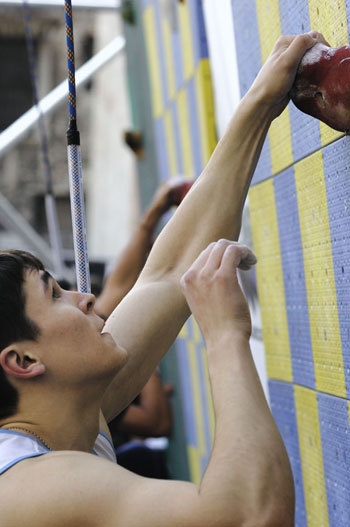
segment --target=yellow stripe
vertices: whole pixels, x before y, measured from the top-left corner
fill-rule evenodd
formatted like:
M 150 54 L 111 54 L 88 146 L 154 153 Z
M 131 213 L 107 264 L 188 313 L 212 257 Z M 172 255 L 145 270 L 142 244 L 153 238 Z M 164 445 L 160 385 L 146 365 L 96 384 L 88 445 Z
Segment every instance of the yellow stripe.
M 272 172 L 274 175 L 293 163 L 293 158 L 290 119 L 288 106 L 281 116 L 271 124 L 269 134 Z M 262 62 L 264 63 L 268 57 L 276 41 L 281 35 L 281 29 L 279 7 L 278 1 L 274 0 L 256 0 L 256 8 L 260 42 Z
M 168 154 L 170 175 L 174 175 L 178 172 L 178 168 L 176 158 L 175 146 L 174 129 L 173 120 L 171 110 L 167 109 L 164 115 L 164 121 L 166 140 Z
M 190 121 L 189 114 L 190 109 L 188 107 L 187 95 L 185 89 L 183 89 L 178 92 L 177 99 L 178 115 L 179 119 L 180 139 L 183 162 L 184 173 L 188 176 L 194 177 L 194 169 L 192 151 L 192 143 L 191 132 L 189 124 Z
M 189 463 L 190 479 L 193 483 L 198 484 L 200 483 L 202 475 L 201 472 L 201 467 L 200 460 L 199 458 L 197 449 L 190 445 L 188 445 L 187 448 L 188 457 Z
M 299 444 L 302 468 L 307 522 L 308 527 L 328 527 L 329 524 L 323 461 L 322 450 L 316 392 L 300 386 L 294 386 L 296 414 L 298 428 Z
M 196 98 L 198 106 L 198 111 L 200 138 L 202 150 L 202 162 L 203 166 L 207 163 L 217 143 L 214 107 L 212 87 L 212 82 L 209 61 L 208 59 L 201 59 L 195 73 L 195 80 Z
M 309 0 L 309 5 L 310 27 L 321 32 L 332 47 L 338 47 L 348 44 L 348 30 L 346 14 L 345 0 L 333 0 L 330 2 L 321 2 L 318 0 Z M 320 121 L 321 145 L 325 145 L 343 135 L 343 134 L 332 129 Z
M 181 330 L 180 331 L 178 336 L 183 339 L 187 339 L 188 337 L 188 326 L 189 322 L 186 322 L 183 326 Z
M 188 5 L 185 3 L 179 3 L 178 1 L 179 24 L 182 49 L 183 71 L 184 79 L 187 80 L 194 74 L 194 63 L 193 44 L 192 39 Z
M 322 155 L 320 151 L 294 165 L 303 253 L 305 279 L 309 310 L 309 317 L 316 382 L 317 389 L 327 393 L 345 397 L 346 393 L 341 339 L 340 335 L 332 253 L 332 245 L 328 217 L 328 209 Z
M 202 341 L 201 333 L 199 327 L 194 318 L 192 318 L 192 326 L 194 342 L 197 344 L 201 343 Z
M 176 90 L 175 77 L 174 70 L 175 72 L 172 49 L 171 30 L 168 22 L 163 16 L 162 21 L 162 31 L 163 35 L 164 51 L 166 68 L 168 84 L 169 94 L 170 98 L 173 99 L 175 95 Z
M 196 354 L 196 349 L 194 341 L 188 341 L 188 352 L 190 367 L 191 382 L 192 388 L 193 404 L 195 413 L 197 437 L 198 439 L 197 453 L 200 463 L 200 456 L 204 454 L 205 452 L 204 426 L 203 419 L 203 410 L 201 398 L 200 388 L 199 373 Z
M 268 180 L 251 188 L 249 196 L 251 223 L 254 249 L 258 258 L 258 263 L 256 267 L 259 298 L 261 310 L 263 334 L 266 356 L 268 377 L 292 382 L 292 368 L 287 320 L 283 277 L 276 210 L 273 181 Z
M 145 9 L 143 13 L 143 22 L 144 28 L 149 69 L 150 74 L 151 92 L 152 99 L 153 117 L 156 118 L 160 117 L 163 109 L 163 96 L 161 84 L 161 80 L 160 63 L 158 53 L 156 38 L 156 29 L 154 7 L 155 6 L 151 5 Z
M 206 392 L 207 394 L 208 406 L 207 410 L 208 414 L 208 418 L 210 429 L 210 437 L 212 443 L 214 438 L 215 424 L 215 417 L 213 403 L 212 398 L 211 387 L 208 369 L 207 354 L 203 348 L 203 353 L 204 371 L 205 377 L 204 379 Z
M 215 420 L 214 411 L 211 392 L 211 388 L 208 369 L 207 356 L 205 346 L 203 345 L 203 341 L 201 333 L 198 325 L 193 318 L 193 324 L 194 340 L 197 345 L 201 347 L 201 353 L 202 367 L 204 374 L 204 379 L 202 379 L 204 390 L 205 390 L 208 403 L 204 411 L 207 412 L 210 429 L 210 436 L 211 440 L 213 440 L 215 425 Z

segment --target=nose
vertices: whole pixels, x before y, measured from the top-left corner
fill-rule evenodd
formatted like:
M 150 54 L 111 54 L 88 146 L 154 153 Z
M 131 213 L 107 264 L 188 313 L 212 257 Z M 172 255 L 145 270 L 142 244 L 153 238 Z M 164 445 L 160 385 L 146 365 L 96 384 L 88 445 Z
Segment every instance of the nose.
M 88 293 L 79 293 L 80 297 L 79 302 L 79 307 L 83 312 L 88 314 L 89 313 L 93 310 L 95 303 L 96 300 L 95 295 Z

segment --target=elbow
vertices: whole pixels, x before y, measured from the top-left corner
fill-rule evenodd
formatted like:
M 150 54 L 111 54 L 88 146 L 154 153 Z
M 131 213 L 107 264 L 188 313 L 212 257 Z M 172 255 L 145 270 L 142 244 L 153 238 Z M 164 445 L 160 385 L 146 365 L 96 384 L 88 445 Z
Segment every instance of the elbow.
M 270 503 L 263 505 L 261 509 L 253 514 L 244 522 L 242 522 L 242 527 L 294 527 L 295 523 L 295 512 L 294 493 L 288 496 L 282 497 L 277 492 L 275 498 L 271 499 Z

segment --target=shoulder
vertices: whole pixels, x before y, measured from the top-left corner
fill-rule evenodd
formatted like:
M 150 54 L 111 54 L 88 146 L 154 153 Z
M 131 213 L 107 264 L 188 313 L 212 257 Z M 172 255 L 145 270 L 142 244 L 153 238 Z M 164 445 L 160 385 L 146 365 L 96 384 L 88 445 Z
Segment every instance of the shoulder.
M 140 477 L 109 461 L 88 453 L 68 451 L 61 451 L 22 461 L 10 469 L 0 477 L 0 489 L 1 499 L 0 522 L 1 527 L 17 527 L 22 524 L 28 527 L 74 527 L 81 525 L 92 527 L 129 527 L 141 525 L 147 527 L 186 525 L 206 527 L 213 524 L 213 518 L 207 523 L 207 515 L 203 516 L 197 487 L 191 483 L 159 480 Z
M 92 525 L 109 525 L 108 521 L 104 521 L 104 516 L 110 508 L 110 488 L 114 488 L 113 496 L 116 503 L 118 495 L 122 496 L 122 484 L 123 478 L 120 473 L 127 474 L 122 468 L 111 462 L 89 453 L 67 451 L 49 453 L 39 457 L 23 460 L 3 474 L 0 479 L 0 491 L 2 498 L 2 503 L 0 515 L 0 523 L 2 527 L 21 525 L 28 527 L 61 526 Z

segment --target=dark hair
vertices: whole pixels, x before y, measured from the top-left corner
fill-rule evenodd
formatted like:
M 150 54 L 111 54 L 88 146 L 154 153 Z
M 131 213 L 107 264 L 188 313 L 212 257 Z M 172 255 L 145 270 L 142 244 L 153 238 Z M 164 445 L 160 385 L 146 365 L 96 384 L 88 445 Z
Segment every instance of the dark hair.
M 16 250 L 9 250 L 5 251 L 0 251 L 0 351 L 12 343 L 27 340 L 36 340 L 39 334 L 39 327 L 25 315 L 25 305 L 26 301 L 23 286 L 25 278 L 25 272 L 33 270 L 44 270 L 44 266 L 40 260 L 28 252 Z M 0 366 L 0 419 L 10 416 L 16 411 L 18 403 L 18 394 L 16 389 L 10 384 L 5 373 Z

